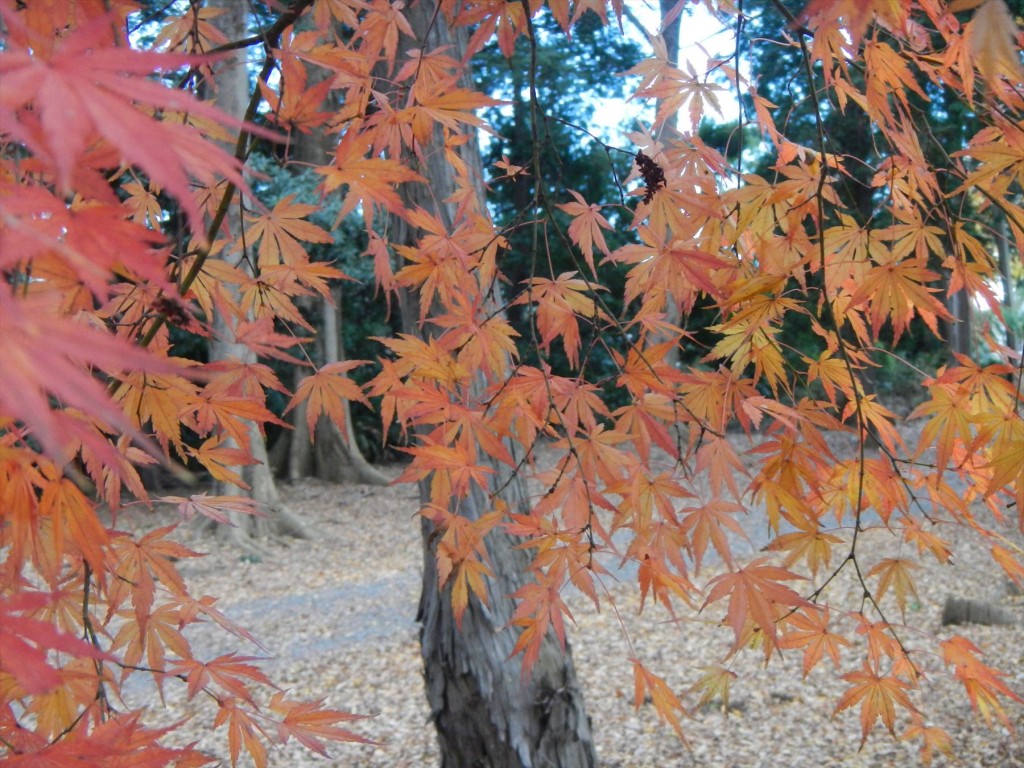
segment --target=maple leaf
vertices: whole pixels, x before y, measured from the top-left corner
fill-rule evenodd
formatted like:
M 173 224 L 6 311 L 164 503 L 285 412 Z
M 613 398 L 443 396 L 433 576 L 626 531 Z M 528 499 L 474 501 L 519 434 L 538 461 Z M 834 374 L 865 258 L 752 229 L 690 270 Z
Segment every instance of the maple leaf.
M 1008 729 L 1012 730 L 1011 721 L 999 702 L 998 696 L 1003 696 L 1019 703 L 1024 703 L 1023 699 L 1009 688 L 1000 678 L 1004 675 L 980 661 L 978 647 L 964 637 L 957 635 L 941 643 L 944 664 L 954 666 L 954 675 L 964 686 L 974 710 L 982 715 L 990 725 L 993 713 Z
M 15 37 L 0 55 L 0 70 L 5 84 L 0 99 L 0 109 L 6 113 L 4 121 L 12 135 L 52 162 L 60 187 L 67 187 L 76 163 L 85 151 L 87 141 L 94 132 L 107 140 L 130 163 L 140 166 L 152 180 L 178 200 L 197 236 L 203 236 L 203 221 L 192 195 L 190 175 L 208 183 L 218 176 L 226 178 L 242 190 L 247 189 L 236 160 L 189 126 L 158 120 L 141 109 L 139 105 L 200 116 L 230 127 L 241 128 L 242 123 L 180 90 L 168 88 L 149 78 L 155 70 L 173 71 L 194 62 L 193 57 L 177 54 L 146 52 L 114 46 L 110 33 L 112 18 L 98 17 L 65 35 L 47 58 L 37 55 L 33 46 L 25 46 Z M 30 105 L 42 128 L 39 140 L 29 132 L 16 111 Z M 272 133 L 246 125 L 246 129 L 271 137 Z M 4 14 L 7 23 L 18 23 L 12 14 Z
M 191 399 L 189 405 L 195 409 L 195 414 L 197 429 L 201 436 L 207 435 L 216 427 L 220 428 L 240 446 L 247 449 L 249 445 L 249 433 L 250 425 L 268 422 L 287 428 L 287 423 L 276 417 L 261 404 L 247 397 L 227 396 L 217 392 L 206 391 Z
M 423 177 L 397 160 L 362 156 L 352 142 L 343 141 L 339 146 L 335 164 L 330 166 L 317 166 L 314 171 L 324 176 L 323 189 L 328 193 L 342 186 L 349 187 L 336 220 L 341 220 L 362 203 L 365 217 L 371 217 L 374 206 L 379 206 L 396 215 L 402 215 L 404 211 L 403 203 L 392 185 L 407 182 L 424 181 Z
M 146 371 L 136 371 L 121 377 L 121 382 L 113 394 L 114 401 L 120 403 L 134 426 L 140 430 L 149 422 L 156 439 L 166 452 L 169 444 L 173 444 L 180 454 L 185 450 L 181 436 L 181 426 L 190 426 L 189 421 L 182 416 L 180 398 L 194 395 L 197 387 L 182 376 L 156 374 Z
M 1009 548 L 996 544 L 991 547 L 990 552 L 994 561 L 998 563 L 1005 573 L 1008 578 L 1019 587 L 1024 587 L 1024 563 L 1013 554 Z M 1019 556 L 1024 554 L 1020 547 L 1015 547 Z
M 861 703 L 861 713 L 862 732 L 861 747 L 865 743 L 869 732 L 876 719 L 880 719 L 890 732 L 895 736 L 895 718 L 897 705 L 911 712 L 917 712 L 906 692 L 910 687 L 906 682 L 896 677 L 879 675 L 866 661 L 861 671 L 844 674 L 843 679 L 855 685 L 844 693 L 835 707 L 834 714 Z
M 166 496 L 157 500 L 176 505 L 176 509 L 183 521 L 190 521 L 197 513 L 218 523 L 226 525 L 236 525 L 229 515 L 236 514 L 260 515 L 259 503 L 249 497 L 243 496 L 208 496 L 205 492 L 188 497 Z
M 239 706 L 240 702 L 238 698 L 226 698 L 218 702 L 219 708 L 214 719 L 214 727 L 219 728 L 227 723 L 228 729 L 228 743 L 232 766 L 236 766 L 243 745 L 257 768 L 267 768 L 267 751 L 260 737 L 265 733 L 258 720 L 259 714 L 250 709 L 245 709 Z
M 451 485 L 452 492 L 461 495 L 467 492 L 472 482 L 482 488 L 487 487 L 487 477 L 495 472 L 493 468 L 474 463 L 468 441 L 459 441 L 454 447 L 440 444 L 430 437 L 424 437 L 421 445 L 401 450 L 413 455 L 413 461 L 396 482 L 424 479 L 434 472 L 444 476 Z M 435 475 L 434 481 L 439 481 Z
M 805 605 L 806 601 L 790 588 L 778 583 L 783 580 L 802 580 L 800 576 L 778 566 L 766 565 L 767 559 L 762 557 L 754 560 L 744 568 L 717 576 L 709 582 L 710 591 L 701 609 L 729 595 L 727 619 L 734 632 L 738 649 L 747 618 L 752 619 L 764 634 L 766 655 L 779 643 L 775 625 L 778 618 L 778 609 L 783 606 L 797 607 Z
M 303 378 L 294 395 L 284 412 L 286 414 L 303 401 L 308 401 L 306 416 L 308 428 L 312 434 L 321 415 L 326 415 L 345 435 L 347 428 L 343 403 L 354 400 L 370 407 L 369 402 L 358 384 L 342 374 L 354 368 L 366 364 L 370 361 L 353 360 L 326 364 L 312 374 Z
M 204 7 L 200 8 L 191 8 L 185 13 L 166 17 L 154 41 L 153 47 L 159 49 L 174 50 L 180 48 L 189 52 L 199 52 L 206 51 L 228 42 L 224 34 L 212 20 L 223 14 L 226 9 L 213 7 Z
M 69 539 L 75 550 L 95 572 L 103 572 L 105 568 L 105 550 L 109 542 L 109 534 L 98 518 L 96 507 L 69 478 L 65 477 L 45 484 L 39 499 L 38 515 L 50 519 L 52 542 L 56 561 L 61 563 L 65 550 L 65 542 Z
M 293 128 L 308 135 L 313 129 L 330 121 L 333 113 L 319 109 L 324 103 L 333 86 L 331 79 L 327 78 L 308 86 L 306 67 L 295 57 L 282 56 L 278 60 L 281 67 L 281 77 L 279 91 L 275 92 L 266 81 L 259 80 L 257 84 L 270 109 L 270 113 L 275 123 L 286 128 Z
M 590 204 L 577 192 L 570 189 L 569 192 L 578 202 L 557 205 L 556 207 L 574 217 L 568 229 L 569 236 L 581 249 L 592 274 L 597 275 L 594 260 L 594 246 L 607 257 L 610 253 L 601 229 L 612 230 L 612 227 L 600 212 L 601 205 Z
M 95 646 L 71 635 L 59 631 L 49 622 L 31 618 L 26 615 L 47 605 L 51 599 L 48 594 L 37 592 L 22 592 L 14 595 L 0 594 L 0 669 L 13 677 L 19 687 L 28 695 L 38 695 L 48 692 L 61 685 L 62 678 L 59 672 L 48 664 L 48 652 L 52 650 L 99 661 L 111 658 Z
M 536 575 L 537 581 L 524 585 L 512 595 L 518 602 L 511 623 L 522 628 L 510 657 L 523 652 L 522 674 L 525 680 L 537 662 L 542 644 L 550 627 L 564 652 L 566 637 L 563 617 L 573 618 L 568 606 L 562 601 L 560 594 L 560 583 L 549 575 L 539 571 Z
M 546 349 L 554 339 L 561 337 L 570 366 L 577 367 L 579 363 L 579 352 L 581 344 L 578 316 L 593 320 L 605 317 L 605 313 L 599 310 L 594 299 L 585 294 L 594 288 L 584 280 L 576 278 L 574 272 L 561 273 L 555 280 L 536 276 L 527 281 L 528 288 L 514 300 L 513 304 L 536 303 L 536 324 L 541 333 L 541 346 Z
M 929 387 L 931 399 L 922 403 L 911 412 L 907 419 L 913 419 L 928 416 L 932 417 L 921 431 L 916 457 L 919 457 L 934 444 L 936 449 L 936 461 L 939 478 L 949 465 L 950 458 L 958 443 L 962 446 L 970 445 L 973 440 L 973 433 L 970 421 L 970 412 L 963 406 L 967 394 L 964 389 L 946 384 L 937 384 Z
M 664 679 L 646 669 L 638 659 L 632 658 L 634 677 L 634 704 L 637 709 L 646 701 L 648 695 L 660 719 L 670 724 L 684 744 L 687 744 L 680 720 L 680 715 L 689 716 L 686 710 L 679 699 L 667 684 Z
M 446 88 L 430 94 L 418 93 L 416 105 L 406 110 L 414 135 L 419 142 L 427 143 L 435 125 L 442 125 L 452 131 L 458 131 L 460 123 L 475 126 L 484 125 L 483 120 L 475 114 L 474 110 L 502 105 L 504 102 L 464 88 Z
M 572 445 L 584 478 L 591 482 L 597 478 L 609 485 L 613 485 L 622 477 L 624 452 L 616 446 L 628 441 L 628 436 L 610 429 L 606 429 L 602 423 L 588 433 L 578 435 Z M 570 444 L 566 439 L 555 444 L 556 448 L 569 448 Z
M 174 563 L 179 559 L 201 556 L 199 554 L 165 537 L 178 526 L 170 525 L 151 531 L 137 540 L 128 534 L 114 536 L 112 550 L 117 562 L 113 569 L 118 578 L 110 588 L 109 603 L 113 606 L 121 605 L 126 594 L 130 596 L 138 625 L 144 626 L 153 604 L 158 582 L 165 589 L 179 596 L 187 594 L 188 590 L 184 580 Z
M 300 241 L 311 243 L 334 243 L 331 234 L 304 218 L 319 209 L 317 205 L 294 203 L 295 194 L 282 198 L 272 210 L 257 216 L 246 216 L 253 224 L 245 231 L 244 240 L 250 245 L 259 242 L 258 263 L 260 267 L 281 264 L 302 264 L 310 259 Z
M 171 372 L 174 366 L 118 337 L 52 312 L 45 299 L 15 298 L 6 284 L 0 291 L 0 323 L 4 330 L 0 337 L 0 354 L 4 362 L 0 367 L 0 414 L 17 419 L 29 427 L 50 455 L 59 460 L 66 458 L 66 447 L 69 437 L 76 437 L 112 464 L 117 464 L 116 454 L 108 443 L 83 427 L 79 420 L 50 406 L 49 395 L 66 407 L 74 407 L 101 419 L 109 425 L 130 432 L 131 426 L 120 409 L 113 404 L 103 385 L 89 370 L 94 367 L 112 373 L 134 369 L 158 372 Z
M 203 465 L 213 478 L 219 481 L 232 484 L 247 490 L 251 488 L 233 468 L 237 467 L 254 465 L 261 463 L 247 451 L 236 447 L 226 435 L 222 433 L 211 436 L 196 448 L 186 447 L 186 453 Z
M 207 690 L 210 686 L 215 685 L 230 696 L 239 698 L 251 706 L 256 706 L 250 690 L 243 680 L 248 680 L 268 686 L 274 686 L 266 674 L 256 666 L 247 662 L 264 660 L 257 657 L 240 656 L 233 652 L 219 656 L 207 663 L 191 658 L 177 662 L 169 670 L 171 674 L 186 676 L 189 700 L 193 698 L 201 691 Z
M 800 23 L 811 23 L 819 28 L 817 34 L 823 29 L 828 29 L 842 19 L 849 34 L 852 50 L 857 49 L 868 25 L 876 15 L 883 19 L 891 26 L 897 29 L 903 28 L 908 13 L 901 0 L 810 0 L 799 17 Z
M 363 719 L 366 717 L 323 707 L 323 700 L 312 702 L 295 701 L 287 698 L 285 692 L 276 692 L 272 697 L 269 704 L 271 710 L 283 716 L 282 720 L 275 723 L 275 729 L 281 743 L 284 744 L 293 737 L 308 749 L 323 756 L 328 756 L 323 740 L 372 744 L 376 743 L 347 729 L 338 727 L 337 723 Z
M 161 694 L 164 680 L 163 670 L 167 667 L 167 653 L 172 654 L 182 659 L 193 658 L 189 641 L 182 633 L 181 611 L 175 600 L 163 604 L 148 613 L 143 624 L 137 621 L 133 612 L 121 611 L 117 614 L 124 620 L 110 646 L 111 653 L 124 647 L 124 664 L 128 668 L 140 665 L 144 657 Z
M 897 603 L 905 620 L 906 602 L 908 593 L 913 595 L 917 599 L 916 587 L 909 570 L 919 567 L 917 563 L 903 558 L 885 558 L 880 561 L 865 574 L 865 579 L 874 576 L 879 576 L 876 599 L 880 601 L 891 588 L 895 592 Z
M 949 542 L 936 535 L 932 530 L 926 530 L 922 524 L 925 521 L 918 521 L 913 518 L 906 518 L 901 521 L 904 530 L 903 537 L 905 541 L 916 544 L 919 553 L 930 552 L 940 563 L 949 564 L 952 553 Z M 934 529 L 937 526 L 929 526 Z
M 272 358 L 296 365 L 304 365 L 303 361 L 284 351 L 300 344 L 306 343 L 309 339 L 290 334 L 277 333 L 274 329 L 274 319 L 268 315 L 251 320 L 244 320 L 238 323 L 234 330 L 235 341 L 245 345 L 259 356 Z M 280 391 L 285 391 L 278 381 L 275 387 Z
M 663 123 L 678 112 L 689 102 L 689 117 L 694 128 L 699 125 L 706 100 L 719 114 L 721 110 L 716 94 L 722 87 L 709 82 L 700 82 L 694 67 L 687 61 L 687 73 L 671 63 L 664 38 L 659 35 L 650 39 L 655 56 L 640 62 L 623 74 L 642 76 L 641 81 L 635 92 L 634 98 L 659 99 L 659 108 L 655 118 L 655 124 Z
M 817 575 L 819 569 L 829 567 L 834 546 L 843 542 L 843 539 L 836 535 L 823 532 L 816 526 L 806 521 L 800 521 L 803 529 L 783 534 L 774 539 L 765 548 L 772 551 L 785 551 L 789 553 L 783 563 L 783 567 L 789 567 L 800 561 L 805 561 L 813 576 Z
M 448 329 L 445 343 L 458 350 L 456 361 L 468 370 L 484 370 L 490 377 L 499 378 L 506 372 L 509 361 L 516 359 L 518 352 L 514 340 L 519 334 L 511 325 L 499 316 L 488 316 L 480 309 L 478 297 L 471 302 L 464 294 L 455 294 L 453 298 L 453 312 L 436 314 L 432 321 L 437 326 Z
M 675 240 L 667 243 L 656 235 L 652 227 L 640 227 L 639 233 L 642 243 L 625 245 L 615 251 L 608 257 L 610 261 L 636 265 L 628 273 L 625 297 L 627 301 L 652 293 L 662 299 L 669 294 L 688 312 L 692 310 L 701 292 L 716 297 L 722 294 L 717 275 L 726 275 L 730 269 L 730 265 L 713 254 L 691 247 L 684 240 Z
M 840 664 L 840 646 L 850 647 L 850 642 L 845 637 L 829 632 L 830 612 L 828 607 L 820 608 L 813 606 L 806 606 L 789 617 L 784 624 L 784 633 L 779 639 L 778 644 L 781 649 L 804 648 L 803 673 L 805 678 L 820 661 L 826 651 L 837 669 Z
M 681 530 L 689 534 L 695 567 L 699 571 L 709 541 L 724 561 L 728 566 L 733 564 L 732 551 L 729 543 L 727 530 L 745 539 L 745 532 L 735 517 L 735 513 L 747 511 L 741 505 L 718 499 L 714 499 L 697 507 L 687 507 L 681 510 Z
M 953 742 L 948 732 L 941 728 L 927 725 L 917 716 L 913 716 L 914 721 L 911 726 L 904 731 L 899 738 L 906 740 L 917 738 L 921 738 L 922 742 L 920 754 L 922 762 L 925 766 L 931 765 L 935 753 L 941 753 L 950 758 L 955 758 L 955 752 Z
M 186 594 L 177 597 L 170 602 L 170 606 L 177 610 L 181 622 L 186 625 L 196 622 L 200 615 L 209 618 L 229 633 L 246 640 L 266 652 L 266 648 L 245 628 L 230 620 L 222 613 L 213 607 L 217 599 L 210 596 L 206 596 L 196 599 Z
M 728 715 L 729 711 L 729 699 L 731 683 L 738 677 L 736 673 L 720 666 L 703 667 L 704 675 L 688 689 L 687 694 L 701 691 L 701 695 L 697 705 L 698 708 L 706 706 L 717 700 L 721 703 L 721 710 Z
M 5 765 L 32 768 L 59 768 L 70 765 L 86 768 L 127 768 L 162 768 L 171 764 L 185 768 L 205 765 L 213 759 L 197 752 L 192 745 L 182 748 L 163 747 L 159 742 L 172 728 L 146 729 L 139 722 L 140 716 L 138 712 L 130 714 L 113 713 L 102 721 L 87 728 L 76 727 L 60 739 L 46 744 L 39 750 L 30 749 L 5 756 Z
M 33 280 L 35 291 L 58 289 L 62 281 L 69 292 L 77 280 L 101 301 L 107 299 L 112 291 L 110 272 L 134 278 L 137 283 L 148 282 L 155 288 L 171 291 L 165 272 L 167 253 L 162 247 L 160 234 L 129 220 L 123 206 L 98 200 L 76 202 L 71 205 L 40 186 L 15 186 L 8 180 L 0 182 L 0 198 L 4 207 L 4 238 L 17 237 L 20 247 L 0 252 L 0 265 L 7 270 L 21 271 L 29 267 L 36 279 L 35 266 L 39 265 L 38 279 Z M 83 300 L 81 309 L 92 311 L 93 303 Z
M 949 313 L 933 295 L 939 290 L 923 284 L 939 279 L 938 274 L 926 267 L 924 260 L 914 257 L 897 262 L 891 262 L 872 267 L 861 280 L 850 301 L 851 308 L 867 303 L 872 330 L 876 337 L 881 327 L 887 319 L 891 320 L 895 343 L 908 328 L 915 312 L 925 321 L 933 332 L 938 335 L 937 319 L 950 319 Z
M 891 453 L 897 453 L 897 445 L 903 446 L 903 439 L 894 426 L 895 414 L 880 404 L 877 399 L 877 395 L 865 395 L 855 401 L 848 402 L 843 413 L 843 421 L 855 413 L 859 414 L 860 430 L 866 438 L 870 430 Z
M 1017 26 L 1004 0 L 987 0 L 979 5 L 967 27 L 966 36 L 968 37 L 975 62 L 982 77 L 994 84 L 1003 76 L 1018 84 L 1024 77 L 1024 69 L 1021 65 L 1020 56 L 1015 33 Z

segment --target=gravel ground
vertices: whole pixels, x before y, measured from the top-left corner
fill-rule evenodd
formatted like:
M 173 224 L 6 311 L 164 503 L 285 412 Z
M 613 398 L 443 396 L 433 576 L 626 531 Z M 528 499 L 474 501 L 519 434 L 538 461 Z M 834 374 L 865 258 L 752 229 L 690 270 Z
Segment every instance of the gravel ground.
M 271 766 L 415 767 L 437 765 L 438 755 L 424 698 L 415 617 L 422 566 L 414 489 L 408 486 L 381 488 L 330 485 L 312 481 L 281 489 L 290 508 L 311 522 L 318 535 L 311 541 L 273 543 L 259 563 L 188 529 L 181 531 L 186 542 L 209 556 L 179 564 L 196 595 L 221 595 L 218 607 L 251 631 L 267 646 L 269 676 L 298 697 L 327 699 L 332 707 L 372 715 L 355 728 L 383 746 L 334 745 L 327 761 L 290 746 L 271 752 Z M 809 766 L 903 766 L 919 764 L 916 745 L 892 740 L 879 725 L 861 750 L 858 709 L 830 717 L 845 682 L 837 679 L 827 659 L 802 681 L 800 652 L 792 651 L 765 668 L 762 656 L 745 653 L 731 667 L 737 672 L 727 712 L 720 701 L 699 709 L 684 724 L 690 751 L 648 706 L 633 709 L 630 656 L 635 654 L 682 693 L 701 675 L 700 667 L 717 662 L 728 648 L 732 633 L 714 625 L 722 611 L 689 622 L 675 622 L 662 608 L 650 606 L 639 616 L 635 585 L 611 582 L 601 613 L 576 597 L 571 602 L 579 628 L 570 636 L 592 723 L 600 764 L 603 768 Z M 907 611 L 909 643 L 916 632 L 966 636 L 983 650 L 987 661 L 1010 674 L 1006 681 L 1016 691 L 1024 693 L 1024 598 L 1007 595 L 983 548 L 958 545 L 955 568 L 927 564 L 918 573 L 919 598 Z M 935 766 L 1024 766 L 1024 706 L 1008 705 L 1018 731 L 990 730 L 974 716 L 958 684 L 937 673 L 926 683 L 928 720 L 954 735 L 956 757 L 936 759 Z M 996 597 L 1017 619 L 1016 626 L 940 626 L 945 597 L 952 593 L 986 600 Z M 211 711 L 184 701 L 180 693 L 168 685 L 163 716 L 168 724 L 191 714 L 180 735 L 214 754 L 226 756 L 225 731 L 209 735 Z M 195 649 L 208 656 L 238 648 L 240 640 L 201 626 L 192 636 Z M 137 701 L 157 702 L 152 685 L 142 680 L 127 692 Z M 878 532 L 865 541 L 865 549 L 893 550 L 892 538 Z M 836 584 L 833 601 L 859 594 L 852 584 Z M 931 657 L 920 660 L 926 670 L 939 671 L 940 661 Z M 845 672 L 859 667 L 859 660 L 844 658 Z M 260 655 L 251 646 L 241 653 Z

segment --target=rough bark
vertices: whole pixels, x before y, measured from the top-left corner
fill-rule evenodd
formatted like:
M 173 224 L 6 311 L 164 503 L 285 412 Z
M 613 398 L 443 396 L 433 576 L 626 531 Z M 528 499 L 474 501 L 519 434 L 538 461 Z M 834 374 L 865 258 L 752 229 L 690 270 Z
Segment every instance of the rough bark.
M 508 625 L 514 608 L 507 596 L 527 582 L 528 555 L 514 546 L 519 542 L 496 527 L 486 538 L 493 578 L 488 581 L 488 601 L 486 607 L 472 596 L 460 629 L 456 627 L 448 591 L 439 591 L 433 542 L 436 538 L 432 523 L 424 521 L 424 576 L 419 615 L 427 694 L 441 749 L 443 768 L 587 768 L 596 764 L 589 724 L 568 645 L 563 655 L 554 636 L 547 636 L 532 674 L 523 677 L 520 657 L 509 658 L 517 637 Z M 445 160 L 439 137 L 420 150 L 419 172 L 429 181 L 427 185 L 406 185 L 406 205 L 426 208 L 450 226 L 454 212 L 442 202 L 454 191 L 454 172 Z M 435 3 L 421 0 L 406 11 L 417 40 L 402 39 L 405 47 L 414 45 L 428 51 L 452 45 L 451 55 L 459 58 L 466 42 L 461 30 L 450 30 L 441 15 L 435 16 Z M 511 510 L 524 512 L 528 505 L 523 479 L 509 476 L 509 468 L 495 465 L 491 489 L 504 488 L 501 495 Z M 490 510 L 485 492 L 481 488 L 460 503 L 459 512 L 473 520 Z M 464 147 L 463 158 L 481 179 L 480 155 L 474 141 Z M 400 222 L 393 222 L 392 241 L 412 243 L 416 237 Z M 401 301 L 408 330 L 425 330 L 415 324 L 415 301 Z
M 280 498 L 269 463 L 264 436 L 253 423 L 249 431 L 249 450 L 258 464 L 234 469 L 251 488 L 246 490 L 232 484 L 220 483 L 218 490 L 224 494 L 246 494 L 261 504 L 263 516 L 233 515 L 233 526 L 218 526 L 217 535 L 248 547 L 247 540 L 271 534 L 308 537 L 302 522 L 289 511 Z M 222 110 L 238 118 L 244 115 L 249 98 L 250 86 L 244 51 L 235 51 L 217 64 L 211 89 L 215 104 Z M 219 312 L 214 315 L 210 354 L 211 361 L 234 360 L 241 363 L 254 363 L 257 357 L 249 348 L 234 341 L 232 330 Z M 227 0 L 210 3 L 225 10 L 214 21 L 230 40 L 244 38 L 248 31 L 248 5 Z M 220 256 L 237 266 L 243 265 L 242 255 L 234 249 L 228 249 Z M 222 283 L 222 290 L 236 292 L 231 298 L 237 301 L 237 287 Z
M 436 552 L 430 542 L 435 539 L 433 524 L 424 521 L 424 580 L 419 613 L 427 695 L 440 743 L 443 768 L 587 768 L 596 764 L 590 728 L 568 644 L 563 656 L 554 637 L 549 633 L 531 675 L 523 681 L 519 657 L 510 658 L 517 636 L 508 628 L 514 608 L 507 595 L 524 583 L 530 559 L 528 553 L 515 547 L 520 541 L 495 528 L 487 537 L 487 548 L 495 578 L 488 581 L 488 601 L 486 607 L 472 597 L 460 628 L 455 627 L 449 592 L 437 590 Z M 520 482 L 513 482 L 502 496 L 514 512 L 525 513 L 529 506 Z M 474 518 L 488 511 L 486 496 L 479 489 L 459 507 L 463 514 Z M 491 463 L 491 468 L 507 476 L 508 468 Z

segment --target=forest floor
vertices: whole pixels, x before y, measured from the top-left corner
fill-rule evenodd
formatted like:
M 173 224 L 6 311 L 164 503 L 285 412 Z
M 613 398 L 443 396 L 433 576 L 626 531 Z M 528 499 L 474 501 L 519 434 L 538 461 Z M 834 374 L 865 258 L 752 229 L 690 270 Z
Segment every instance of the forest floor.
M 207 658 L 236 649 L 247 655 L 272 657 L 265 668 L 272 679 L 297 697 L 326 699 L 333 708 L 370 715 L 351 727 L 381 746 L 335 745 L 329 759 L 317 758 L 293 744 L 271 752 L 269 765 L 410 768 L 437 766 L 438 753 L 423 690 L 416 615 L 422 564 L 416 493 L 413 486 L 342 486 L 309 481 L 280 487 L 287 505 L 309 522 L 315 535 L 311 540 L 270 542 L 259 560 L 200 534 L 197 527 L 182 526 L 183 541 L 208 556 L 178 563 L 196 595 L 219 595 L 217 607 L 260 639 L 266 653 L 214 627 L 203 626 L 189 636 L 195 649 Z M 847 687 L 826 658 L 803 680 L 801 651 L 788 651 L 765 667 L 761 653 L 743 652 L 730 667 L 737 673 L 727 707 L 719 700 L 696 710 L 683 722 L 689 749 L 648 705 L 634 708 L 631 656 L 636 656 L 681 692 L 701 676 L 701 668 L 718 662 L 731 643 L 731 631 L 718 625 L 721 608 L 689 621 L 675 621 L 663 608 L 649 604 L 640 615 L 635 579 L 622 571 L 609 580 L 600 612 L 579 596 L 569 598 L 577 626 L 569 631 L 601 768 L 769 767 L 906 766 L 921 764 L 916 743 L 896 741 L 878 723 L 861 749 L 859 707 L 832 716 L 838 696 Z M 984 652 L 986 662 L 1008 673 L 1007 684 L 1024 693 L 1024 598 L 1009 594 L 980 543 L 955 541 L 956 561 L 951 567 L 925 562 L 915 574 L 919 598 L 908 605 L 906 639 L 913 646 L 919 633 L 966 636 Z M 935 758 L 934 766 L 1024 766 L 1024 707 L 1007 702 L 1016 734 L 998 724 L 991 730 L 972 712 L 961 687 L 941 671 L 941 659 L 923 655 L 917 659 L 928 676 L 916 701 L 924 706 L 930 724 L 946 728 L 954 738 L 955 755 Z M 167 684 L 165 711 L 153 717 L 169 724 L 190 715 L 181 735 L 212 753 L 226 758 L 226 732 L 210 733 L 212 710 L 203 701 L 187 702 L 175 687 Z M 943 607 L 948 595 L 996 601 L 1017 620 L 1012 626 L 941 626 Z M 837 604 L 856 607 L 860 589 L 841 575 L 828 594 Z M 861 551 L 884 557 L 897 546 L 890 533 L 867 533 Z M 129 687 L 128 696 L 161 708 L 150 682 Z M 859 659 L 844 658 L 844 672 L 859 668 Z M 706 564 L 702 575 L 710 579 L 718 566 Z M 765 523 L 750 519 L 751 531 Z

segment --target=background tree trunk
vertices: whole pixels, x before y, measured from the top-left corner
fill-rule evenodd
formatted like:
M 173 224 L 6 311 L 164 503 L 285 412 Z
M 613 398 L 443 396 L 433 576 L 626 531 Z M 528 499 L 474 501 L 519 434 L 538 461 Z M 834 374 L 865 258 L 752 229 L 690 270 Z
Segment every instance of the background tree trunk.
M 998 259 L 998 265 L 1002 289 L 1002 306 L 1006 320 L 1006 346 L 1019 352 L 1018 341 L 1010 316 L 1016 305 L 1014 294 L 1015 289 L 1011 266 L 1011 251 L 1009 226 L 1005 215 L 1001 211 L 997 214 L 996 237 L 996 244 Z
M 384 486 L 391 481 L 370 464 L 361 453 L 355 434 L 349 402 L 344 402 L 345 421 L 344 433 L 331 421 L 322 417 L 317 425 L 313 445 L 316 477 L 327 481 L 357 483 Z M 340 288 L 335 287 L 332 292 L 332 302 L 322 298 L 322 337 L 324 353 L 324 362 L 328 364 L 343 361 L 344 355 L 341 330 L 342 314 L 342 298 Z
M 969 297 L 965 290 L 961 290 L 948 298 L 948 309 L 953 318 L 948 324 L 948 347 L 951 360 L 954 353 L 970 357 L 972 350 L 972 310 Z
M 391 481 L 367 461 L 360 450 L 355 435 L 349 402 L 344 402 L 346 429 L 344 433 L 326 417 L 321 417 L 311 435 L 306 422 L 306 403 L 299 405 L 292 413 L 293 431 L 289 434 L 288 477 L 292 483 L 310 475 L 329 482 L 359 483 L 382 486 Z M 332 291 L 332 302 L 322 297 L 318 303 L 320 319 L 319 337 L 322 363 L 327 364 L 345 360 L 342 327 L 342 293 L 339 287 Z M 294 131 L 288 154 L 299 167 L 299 171 L 328 162 L 334 137 L 320 126 L 307 133 Z M 327 77 L 326 70 L 319 67 L 307 67 L 307 83 L 311 87 Z M 308 372 L 304 369 L 297 373 L 295 387 Z M 300 30 L 309 24 L 305 21 L 300 23 Z
M 244 546 L 251 546 L 250 539 L 271 534 L 308 538 L 308 533 L 300 520 L 287 509 L 280 498 L 269 463 L 264 436 L 254 423 L 249 428 L 249 450 L 258 464 L 234 469 L 251 488 L 246 490 L 229 483 L 219 483 L 218 492 L 224 494 L 248 495 L 261 504 L 263 516 L 233 514 L 234 526 L 218 526 L 217 534 Z M 214 81 L 211 85 L 215 104 L 222 110 L 240 119 L 244 116 L 250 93 L 250 83 L 244 50 L 233 52 L 215 65 Z M 210 354 L 211 361 L 233 360 L 243 364 L 256 362 L 256 356 L 249 348 L 234 341 L 234 332 L 224 317 L 218 312 L 214 315 Z M 213 20 L 229 40 L 243 39 L 248 33 L 248 5 L 227 0 L 210 3 L 225 10 Z M 242 269 L 248 268 L 243 255 L 235 248 L 228 248 L 219 256 Z M 237 292 L 237 287 L 222 283 L 221 290 Z M 224 221 L 232 227 L 239 217 L 230 215 Z
M 443 768 L 554 768 L 587 768 L 596 764 L 589 724 L 568 644 L 564 656 L 552 634 L 545 639 L 537 664 L 525 679 L 521 673 L 521 656 L 509 658 L 517 638 L 508 625 L 515 607 L 507 597 L 528 582 L 529 555 L 514 546 L 520 542 L 497 527 L 485 538 L 494 577 L 488 580 L 488 604 L 484 606 L 471 596 L 460 630 L 456 627 L 448 591 L 438 590 L 434 525 L 423 520 L 424 573 L 419 615 L 427 694 L 441 749 Z M 428 184 L 404 185 L 405 204 L 432 212 L 450 228 L 454 213 L 453 206 L 441 203 L 455 191 L 455 172 L 446 160 L 439 130 L 427 146 L 420 146 L 418 169 Z M 402 39 L 402 48 L 429 51 L 452 45 L 449 55 L 460 58 L 465 48 L 464 30 L 450 30 L 433 2 L 422 0 L 405 11 L 417 40 Z M 503 488 L 502 497 L 513 512 L 525 513 L 529 507 L 523 479 L 510 476 L 510 468 L 492 463 L 491 489 Z M 478 488 L 459 507 L 460 514 L 475 520 L 490 510 L 486 493 Z M 462 157 L 478 180 L 482 178 L 481 160 L 475 140 L 462 147 Z M 412 244 L 418 238 L 402 221 L 392 221 L 392 242 Z M 416 324 L 415 299 L 401 302 L 407 331 L 430 332 Z M 429 493 L 423 484 L 420 495 L 427 501 Z

